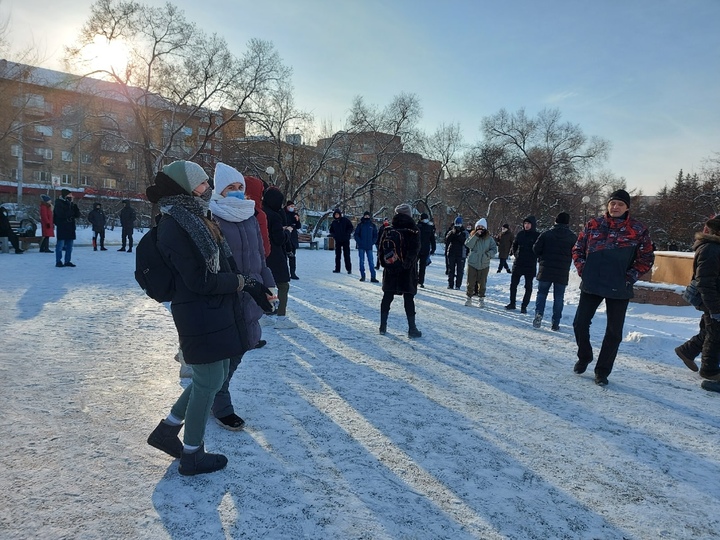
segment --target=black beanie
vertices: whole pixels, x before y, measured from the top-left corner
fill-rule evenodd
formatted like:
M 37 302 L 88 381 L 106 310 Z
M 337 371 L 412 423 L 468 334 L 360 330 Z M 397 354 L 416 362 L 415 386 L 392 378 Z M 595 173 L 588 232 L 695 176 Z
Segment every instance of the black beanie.
M 570 220 L 570 216 L 569 214 L 565 212 L 561 212 L 556 218 L 555 222 L 558 224 L 565 224 L 565 225 L 569 224 Z
M 619 200 L 625 203 L 629 209 L 630 205 L 630 196 L 627 191 L 623 190 L 624 189 L 620 189 L 613 192 L 607 201 L 609 202 L 613 200 Z
M 720 235 L 720 216 L 716 216 L 716 217 L 709 219 L 705 224 L 710 230 L 712 234 L 716 235 Z

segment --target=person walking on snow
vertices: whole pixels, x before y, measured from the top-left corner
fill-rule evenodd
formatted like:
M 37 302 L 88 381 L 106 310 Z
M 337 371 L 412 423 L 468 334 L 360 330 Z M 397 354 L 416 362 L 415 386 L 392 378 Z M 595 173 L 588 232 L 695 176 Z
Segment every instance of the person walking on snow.
M 465 263 L 467 255 L 467 250 L 465 243 L 469 236 L 463 225 L 462 216 L 457 216 L 454 221 L 454 224 L 446 234 L 445 239 L 445 243 L 446 263 L 448 279 L 448 289 L 460 289 L 463 281 Z
M 381 247 L 385 237 L 390 234 L 391 229 L 396 230 L 402 237 L 402 251 L 401 258 L 403 262 L 401 268 L 389 268 L 384 258 L 380 257 L 383 272 L 382 285 L 383 295 L 380 308 L 380 321 L 379 334 L 386 334 L 390 308 L 395 295 L 402 295 L 408 324 L 408 338 L 418 338 L 423 335 L 416 325 L 416 318 L 414 297 L 417 293 L 418 273 L 418 267 L 417 263 L 420 246 L 419 231 L 412 217 L 412 209 L 408 204 L 404 203 L 397 206 L 390 227 L 386 228 L 380 241 Z
M 92 242 L 94 251 L 98 251 L 98 236 L 100 240 L 100 250 L 104 251 L 107 250 L 104 246 L 105 235 L 105 231 L 107 220 L 106 216 L 102 208 L 102 203 L 94 203 L 93 210 L 88 213 L 88 220 L 92 226 L 93 233 L 94 233 Z
M 487 222 L 485 218 L 481 218 L 476 222 L 475 227 L 470 236 L 466 241 L 465 245 L 469 250 L 467 258 L 467 282 L 466 301 L 465 306 L 472 306 L 472 297 L 477 294 L 478 298 L 478 307 L 483 308 L 486 291 L 487 281 L 491 260 L 497 254 L 497 246 L 495 240 L 487 231 Z
M 621 189 L 612 193 L 608 201 L 606 212 L 603 216 L 591 219 L 580 234 L 572 251 L 573 261 L 581 279 L 580 296 L 573 325 L 578 350 L 577 354 L 578 360 L 573 367 L 575 374 L 583 374 L 593 359 L 593 351 L 590 340 L 590 328 L 592 320 L 600 303 L 605 302 L 607 320 L 605 333 L 595 368 L 595 384 L 602 386 L 607 385 L 622 338 L 625 317 L 629 301 L 634 295 L 633 284 L 653 267 L 654 259 L 654 249 L 647 227 L 629 215 L 630 197 L 627 191 Z
M 420 287 L 425 288 L 424 284 L 426 268 L 428 264 L 429 257 L 435 253 L 436 249 L 436 230 L 434 224 L 430 222 L 428 214 L 422 213 L 417 225 L 420 232 L 419 274 L 418 277 Z
M 360 281 L 364 282 L 366 278 L 365 273 L 365 259 L 367 258 L 372 283 L 377 283 L 376 274 L 373 257 L 373 247 L 378 243 L 378 233 L 377 228 L 373 222 L 369 211 L 365 211 L 361 220 L 354 232 L 354 238 L 356 242 L 356 247 L 358 251 L 360 274 L 361 274 Z
M 504 309 L 512 310 L 516 310 L 516 303 L 517 289 L 521 278 L 524 278 L 524 286 L 525 290 L 521 306 L 521 314 L 527 313 L 527 307 L 531 299 L 533 283 L 537 270 L 537 258 L 532 248 L 540 234 L 536 229 L 536 218 L 531 215 L 526 217 L 523 223 L 523 230 L 519 231 L 513 243 L 512 250 L 515 258 L 512 269 L 510 288 L 510 303 Z
M 570 231 L 569 226 L 570 215 L 562 211 L 556 218 L 554 226 L 541 234 L 532 248 L 539 261 L 538 286 L 535 305 L 535 314 L 532 327 L 540 328 L 550 287 L 553 286 L 553 311 L 551 328 L 554 332 L 559 330 L 559 324 L 562 317 L 565 290 L 569 281 L 569 272 L 572 265 L 572 249 L 577 239 L 576 235 Z
M 703 313 L 700 320 L 699 333 L 674 350 L 689 369 L 698 372 L 698 367 L 694 358 L 701 353 L 700 376 L 709 380 L 703 382 L 703 388 L 720 392 L 720 386 L 716 382 L 720 380 L 720 217 L 714 217 L 706 222 L 703 231 L 695 235 L 693 270 L 693 279 L 697 284 L 697 289 L 702 300 L 700 308 Z
M 501 233 L 497 235 L 496 240 L 498 247 L 499 267 L 498 265 L 497 273 L 501 273 L 504 268 L 508 273 L 512 273 L 507 262 L 514 240 L 514 235 L 509 229 L 509 224 L 503 224 L 501 228 Z
M 133 234 L 136 218 L 136 212 L 130 205 L 130 201 L 126 199 L 123 202 L 124 206 L 120 212 L 120 218 L 122 230 L 121 231 L 121 248 L 117 251 L 126 251 L 126 242 L 128 247 L 127 252 L 131 254 L 133 245 Z
M 348 274 L 352 274 L 352 269 L 350 253 L 350 240 L 352 236 L 354 228 L 351 221 L 343 215 L 340 209 L 336 208 L 333 212 L 333 220 L 330 225 L 329 230 L 329 236 L 334 239 L 335 261 L 335 268 L 332 273 L 340 273 L 340 267 L 341 253 L 344 259 L 344 263 Z

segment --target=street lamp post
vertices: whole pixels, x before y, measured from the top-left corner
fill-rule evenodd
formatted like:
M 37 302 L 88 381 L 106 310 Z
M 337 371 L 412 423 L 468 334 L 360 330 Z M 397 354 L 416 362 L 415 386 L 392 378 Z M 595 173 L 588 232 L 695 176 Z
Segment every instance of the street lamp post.
M 587 222 L 587 205 L 590 201 L 590 197 L 586 195 L 582 197 L 583 209 L 583 226 L 584 228 Z
M 275 172 L 275 170 L 272 166 L 268 166 L 265 170 L 266 174 L 267 173 L 270 180 L 270 183 L 272 183 L 272 176 Z

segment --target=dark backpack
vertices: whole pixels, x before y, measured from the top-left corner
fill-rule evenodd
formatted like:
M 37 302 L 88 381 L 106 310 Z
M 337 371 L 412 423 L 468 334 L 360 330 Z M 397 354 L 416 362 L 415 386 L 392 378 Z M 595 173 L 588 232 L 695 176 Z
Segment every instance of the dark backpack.
M 144 234 L 135 248 L 136 260 L 135 278 L 137 282 L 147 295 L 158 302 L 168 302 L 172 300 L 175 291 L 174 274 L 157 248 L 157 224 Z
M 399 230 L 389 226 L 384 229 L 380 244 L 380 253 L 381 263 L 384 268 L 389 271 L 400 271 L 405 268 L 406 250 L 403 235 Z

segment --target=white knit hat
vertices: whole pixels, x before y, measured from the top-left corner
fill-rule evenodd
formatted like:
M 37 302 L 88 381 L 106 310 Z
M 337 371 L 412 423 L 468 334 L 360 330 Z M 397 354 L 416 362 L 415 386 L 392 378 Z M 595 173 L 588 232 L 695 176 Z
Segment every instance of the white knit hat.
M 246 186 L 245 180 L 242 174 L 234 168 L 223 163 L 217 163 L 214 175 L 214 190 L 217 195 L 221 194 L 224 189 L 231 184 L 236 183 L 242 184 L 244 190 Z
M 477 230 L 477 227 L 481 226 L 486 229 L 487 229 L 487 222 L 485 218 L 481 218 L 475 223 L 475 227 Z

